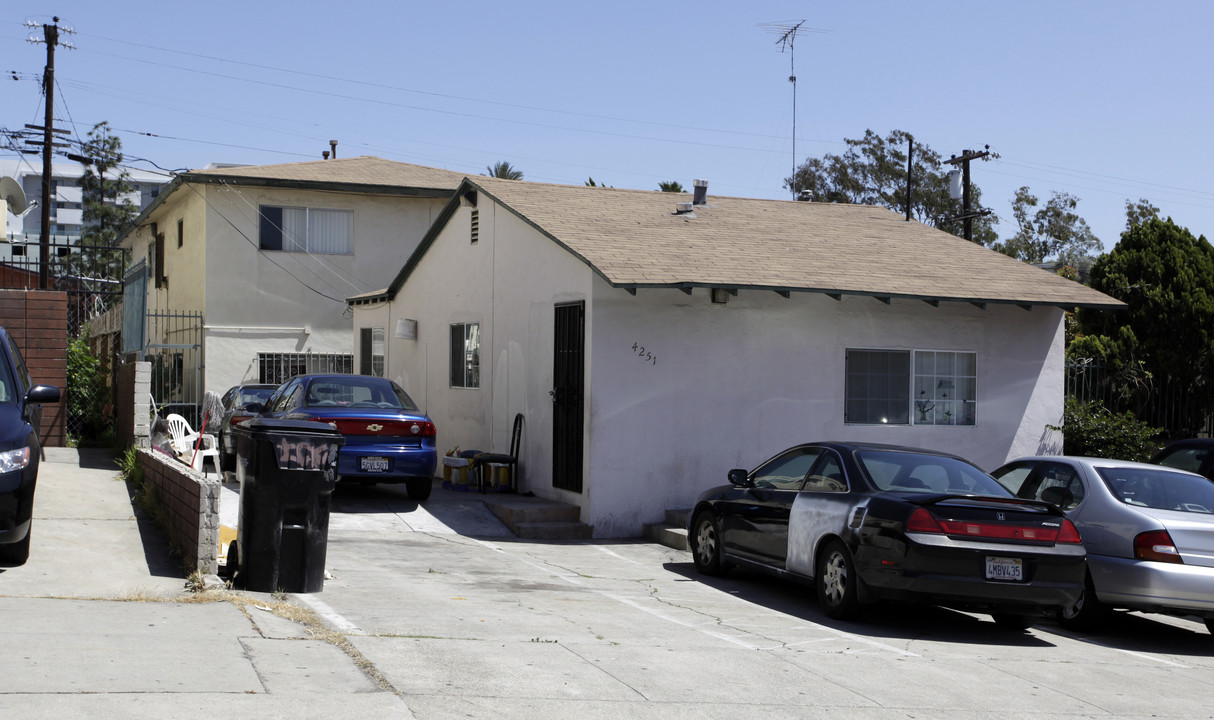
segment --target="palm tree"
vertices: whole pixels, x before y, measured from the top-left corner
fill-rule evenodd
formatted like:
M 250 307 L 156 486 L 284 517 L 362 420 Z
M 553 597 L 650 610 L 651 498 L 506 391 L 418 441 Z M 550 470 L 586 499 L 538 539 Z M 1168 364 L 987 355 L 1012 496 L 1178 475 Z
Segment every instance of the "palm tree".
M 519 180 L 523 179 L 523 172 L 513 167 L 509 162 L 501 161 L 491 166 L 487 166 L 488 174 L 491 177 L 504 179 Z
M 678 181 L 667 181 L 659 183 L 659 190 L 663 192 L 683 193 L 685 190 Z

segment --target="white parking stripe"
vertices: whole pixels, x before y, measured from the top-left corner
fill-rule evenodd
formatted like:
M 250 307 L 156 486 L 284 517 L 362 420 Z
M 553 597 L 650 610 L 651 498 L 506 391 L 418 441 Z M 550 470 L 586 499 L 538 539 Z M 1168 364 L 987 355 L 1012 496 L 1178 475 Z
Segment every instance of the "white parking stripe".
M 358 635 L 365 634 L 363 630 L 346 619 L 313 595 L 306 594 L 293 595 L 324 619 L 340 632 L 349 635 Z

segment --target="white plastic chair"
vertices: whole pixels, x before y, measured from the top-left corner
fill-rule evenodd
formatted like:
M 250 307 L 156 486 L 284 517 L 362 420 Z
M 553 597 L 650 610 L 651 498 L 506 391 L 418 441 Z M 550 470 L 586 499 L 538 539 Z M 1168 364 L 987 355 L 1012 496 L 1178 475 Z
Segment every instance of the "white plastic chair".
M 219 453 L 215 436 L 210 434 L 201 434 L 193 430 L 186 419 L 178 414 L 169 414 L 166 419 L 168 424 L 173 447 L 178 456 L 188 463 L 192 460 L 192 465 L 195 470 L 203 472 L 205 457 L 211 457 L 214 465 L 218 468 L 218 459 Z M 203 440 L 196 453 L 194 448 L 198 443 L 200 435 Z

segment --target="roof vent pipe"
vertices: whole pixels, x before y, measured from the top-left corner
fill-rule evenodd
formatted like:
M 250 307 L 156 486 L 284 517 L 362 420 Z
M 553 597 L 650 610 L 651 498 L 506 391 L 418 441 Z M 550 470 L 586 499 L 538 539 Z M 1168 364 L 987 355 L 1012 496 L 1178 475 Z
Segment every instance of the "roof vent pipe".
M 706 204 L 708 181 L 697 179 L 693 181 L 694 190 L 693 203 L 695 205 L 702 205 Z
M 330 155 L 330 151 L 326 150 L 322 152 L 322 157 L 324 160 L 328 160 Z
M 331 149 L 331 155 L 332 159 L 337 159 L 337 153 L 336 149 L 338 141 L 334 139 L 329 141 Z

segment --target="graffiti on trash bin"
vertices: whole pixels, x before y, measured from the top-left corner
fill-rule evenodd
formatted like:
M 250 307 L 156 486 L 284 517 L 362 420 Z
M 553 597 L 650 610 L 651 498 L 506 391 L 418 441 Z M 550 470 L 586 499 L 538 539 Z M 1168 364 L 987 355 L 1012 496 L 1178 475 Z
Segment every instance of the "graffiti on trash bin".
M 286 470 L 324 470 L 329 466 L 337 449 L 337 445 L 330 442 L 319 442 L 309 439 L 284 437 L 274 438 L 274 443 L 277 456 L 278 468 Z

